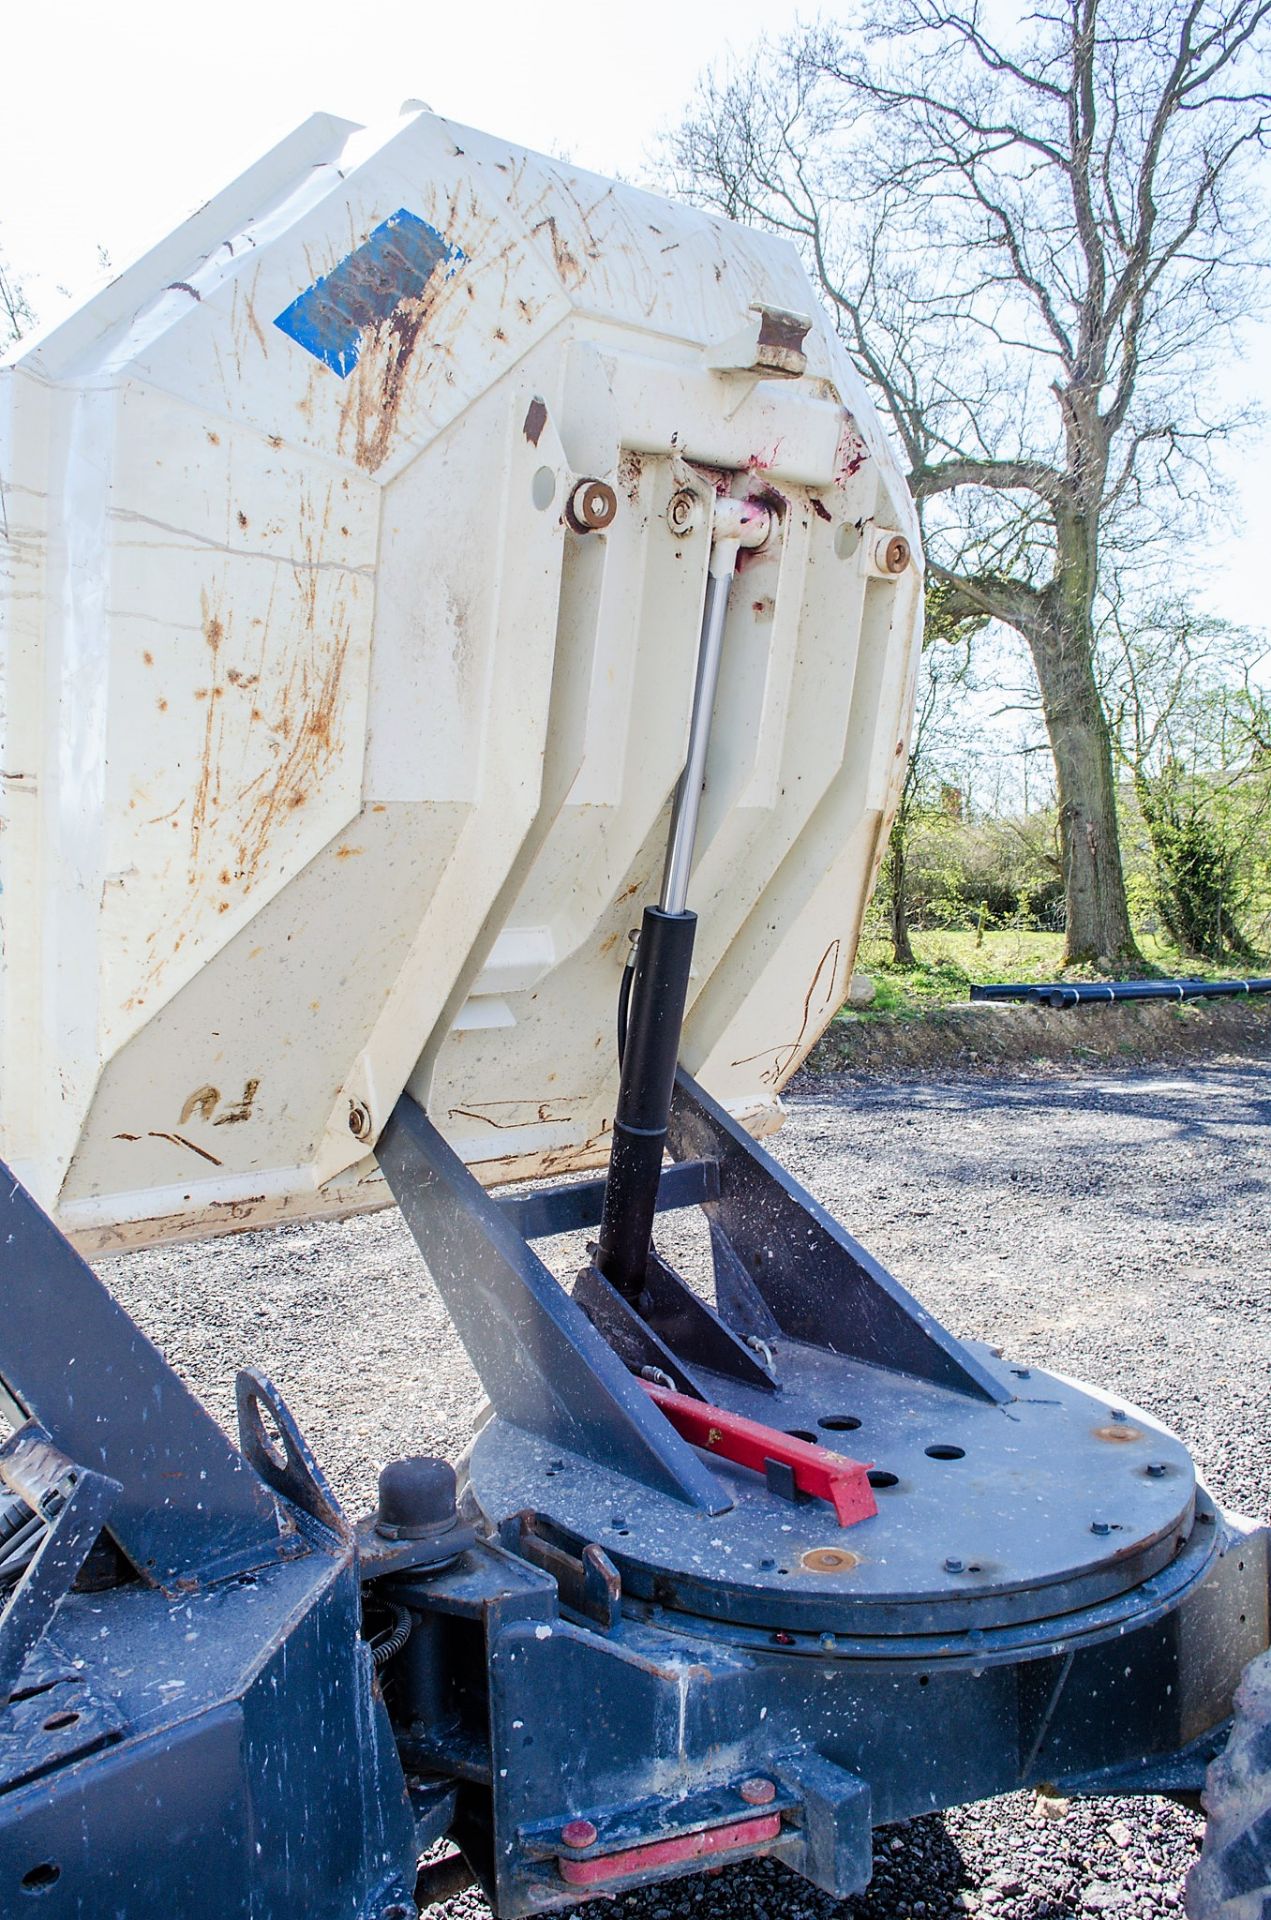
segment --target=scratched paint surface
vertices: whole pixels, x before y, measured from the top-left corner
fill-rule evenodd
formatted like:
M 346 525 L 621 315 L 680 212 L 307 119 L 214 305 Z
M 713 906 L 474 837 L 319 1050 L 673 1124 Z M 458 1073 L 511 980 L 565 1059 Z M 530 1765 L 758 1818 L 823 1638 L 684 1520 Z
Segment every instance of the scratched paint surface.
M 118 395 L 114 447 L 115 500 L 109 520 L 113 662 L 107 708 L 113 748 L 105 771 L 105 874 L 100 903 L 103 1032 L 112 1050 L 131 1038 L 353 817 L 359 805 L 365 692 L 373 603 L 376 501 L 368 482 L 310 467 L 282 446 L 211 416 L 185 416 L 178 435 L 163 396 L 128 384 Z M 248 1059 L 238 1080 L 258 1071 Z
M 407 301 L 420 299 L 435 273 L 449 279 L 464 261 L 464 253 L 424 220 L 401 208 L 375 228 L 366 241 L 329 273 L 319 278 L 277 316 L 274 324 L 343 379 L 356 367 L 365 335 L 385 322 Z

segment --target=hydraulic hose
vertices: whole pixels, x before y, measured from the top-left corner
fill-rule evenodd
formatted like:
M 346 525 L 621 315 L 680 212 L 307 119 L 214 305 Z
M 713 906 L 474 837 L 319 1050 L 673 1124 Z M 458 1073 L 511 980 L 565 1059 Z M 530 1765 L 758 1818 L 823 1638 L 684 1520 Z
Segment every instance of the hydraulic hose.
M 392 1620 L 390 1627 L 370 1642 L 373 1662 L 377 1670 L 381 1669 L 406 1645 L 413 1627 L 412 1616 L 407 1608 L 393 1604 L 390 1609 Z
M 620 981 L 617 1010 L 617 1056 L 620 1069 L 625 1055 L 629 1022 L 630 1004 L 639 934 L 633 934 L 627 960 Z

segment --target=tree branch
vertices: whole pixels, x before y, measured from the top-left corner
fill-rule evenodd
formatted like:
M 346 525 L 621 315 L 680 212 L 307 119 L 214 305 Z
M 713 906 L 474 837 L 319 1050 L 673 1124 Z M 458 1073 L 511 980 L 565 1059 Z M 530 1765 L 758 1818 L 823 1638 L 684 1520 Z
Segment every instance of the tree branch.
M 1026 460 L 953 458 L 934 465 L 924 465 L 913 468 L 907 478 L 916 499 L 930 498 L 962 487 L 981 487 L 998 490 L 1031 492 L 1050 502 L 1058 501 L 1066 491 L 1065 481 L 1057 471 L 1041 462 Z

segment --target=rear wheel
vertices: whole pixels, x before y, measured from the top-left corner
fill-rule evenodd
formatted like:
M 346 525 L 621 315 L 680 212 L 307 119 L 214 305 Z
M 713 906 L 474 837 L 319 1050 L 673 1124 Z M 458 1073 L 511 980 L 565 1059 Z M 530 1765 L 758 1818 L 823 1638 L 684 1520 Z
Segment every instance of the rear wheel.
M 1188 1876 L 1185 1907 L 1191 1920 L 1271 1920 L 1271 1651 L 1250 1663 L 1237 1693 L 1232 1730 L 1224 1752 L 1210 1765 L 1203 1800 L 1208 1817 L 1202 1854 Z

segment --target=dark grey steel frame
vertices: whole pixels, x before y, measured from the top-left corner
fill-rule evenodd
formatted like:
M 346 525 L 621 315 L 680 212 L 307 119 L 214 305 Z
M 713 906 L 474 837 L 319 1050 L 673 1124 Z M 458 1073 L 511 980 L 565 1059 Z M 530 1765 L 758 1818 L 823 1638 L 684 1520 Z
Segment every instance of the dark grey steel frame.
M 419 1848 L 452 1833 L 507 1917 L 570 1904 L 584 1895 L 561 1867 L 632 1853 L 621 1887 L 695 1868 L 694 1837 L 727 1827 L 741 1836 L 722 1858 L 767 1852 L 835 1895 L 867 1884 L 873 1826 L 1044 1779 L 1084 1792 L 1194 1789 L 1218 1743 L 1240 1669 L 1268 1644 L 1266 1534 L 1238 1530 L 1205 1500 L 1175 1556 L 1128 1592 L 1028 1625 L 861 1641 L 694 1616 L 670 1593 L 628 1590 L 600 1544 L 565 1544 L 526 1510 L 436 1570 L 395 1573 L 367 1555 L 277 1393 L 261 1374 L 239 1376 L 240 1444 L 232 1444 L 20 1186 L 7 1176 L 0 1192 L 0 1378 L 26 1420 L 0 1453 L 0 1477 L 51 1514 L 45 1545 L 0 1617 L 0 1908 L 57 1916 L 101 1913 L 406 1920 Z M 635 1377 L 649 1367 L 700 1398 L 704 1375 L 765 1390 L 769 1341 L 834 1339 L 861 1360 L 991 1402 L 1005 1393 L 995 1370 L 946 1332 L 688 1077 L 679 1076 L 659 1206 L 702 1205 L 714 1243 L 717 1312 L 656 1257 L 635 1302 L 587 1268 L 570 1297 L 532 1251 L 530 1238 L 599 1222 L 602 1181 L 501 1201 L 488 1196 L 417 1107 L 404 1097 L 378 1147 L 381 1163 L 506 1429 L 674 1499 L 686 1515 L 714 1512 L 721 1492 L 708 1463 L 671 1429 Z M 379 1603 L 408 1608 L 414 1631 L 377 1677 L 362 1623 Z M 581 1817 L 596 1837 L 570 1851 L 561 1828 Z M 761 1810 L 742 1791 L 758 1775 L 772 1791 Z

